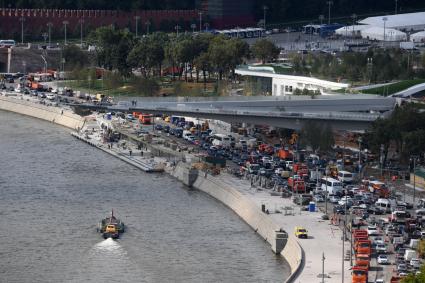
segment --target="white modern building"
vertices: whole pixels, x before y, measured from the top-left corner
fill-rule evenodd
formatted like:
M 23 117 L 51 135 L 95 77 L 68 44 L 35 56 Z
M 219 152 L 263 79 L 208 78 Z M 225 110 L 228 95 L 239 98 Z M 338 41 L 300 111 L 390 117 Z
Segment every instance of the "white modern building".
M 416 13 L 410 13 L 391 15 L 369 17 L 365 19 L 358 22 L 360 24 L 368 25 L 376 27 L 383 27 L 395 29 L 402 31 L 408 32 L 417 31 L 421 31 L 425 29 L 425 12 L 418 12 Z
M 387 41 L 403 41 L 407 40 L 407 34 L 398 30 L 391 28 L 386 28 L 374 26 L 369 28 L 361 30 L 361 36 L 364 38 L 372 40 Z
M 425 43 L 425 31 L 420 31 L 422 32 L 418 32 L 410 35 L 410 41 L 417 43 Z
M 311 77 L 300 76 L 280 74 L 275 73 L 273 67 L 259 67 L 250 66 L 246 67 L 241 67 L 236 69 L 235 73 L 242 76 L 248 76 L 262 78 L 271 78 L 271 92 L 273 96 L 283 96 L 292 95 L 296 89 L 302 90 L 305 89 L 313 91 L 319 91 L 323 94 L 326 94 L 326 92 L 337 90 L 350 87 L 350 85 L 346 83 L 342 83 L 323 80 Z

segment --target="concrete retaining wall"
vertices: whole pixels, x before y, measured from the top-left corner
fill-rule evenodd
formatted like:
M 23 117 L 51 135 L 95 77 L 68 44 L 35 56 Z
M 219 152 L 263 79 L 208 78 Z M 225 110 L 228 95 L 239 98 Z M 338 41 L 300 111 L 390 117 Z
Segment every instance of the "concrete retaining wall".
M 84 123 L 84 119 L 80 116 L 75 114 L 71 111 L 67 110 L 63 110 L 63 114 L 61 109 L 56 107 L 42 105 L 27 101 L 3 96 L 0 96 L 0 110 L 4 110 L 13 112 L 37 118 L 55 123 L 63 126 L 69 128 L 74 129 L 81 128 Z
M 210 175 L 203 175 L 201 174 L 191 186 L 210 195 L 225 204 L 235 212 L 270 244 L 273 250 L 276 243 L 276 231 L 279 231 L 281 227 L 274 223 L 270 217 L 262 212 L 260 208 L 238 191 L 226 184 L 221 183 L 218 179 Z M 303 253 L 302 249 L 293 236 L 289 236 L 281 255 L 284 256 L 290 267 L 291 274 L 285 282 L 293 282 L 297 276 L 303 264 Z M 181 181 L 183 181 L 185 172 L 189 169 L 187 165 L 180 163 L 178 163 L 176 167 L 169 171 L 170 174 Z

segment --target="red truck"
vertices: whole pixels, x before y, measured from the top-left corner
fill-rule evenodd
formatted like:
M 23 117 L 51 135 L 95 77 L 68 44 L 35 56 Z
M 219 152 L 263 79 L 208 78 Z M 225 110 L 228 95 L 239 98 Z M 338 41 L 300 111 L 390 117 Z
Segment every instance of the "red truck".
M 298 163 L 297 163 L 293 165 L 293 170 L 294 174 L 295 174 L 301 177 L 308 176 L 308 168 L 306 164 Z
M 352 269 L 352 283 L 367 283 L 368 281 L 368 270 L 362 266 L 354 266 Z
M 295 193 L 300 193 L 302 194 L 306 192 L 305 188 L 305 184 L 303 180 L 294 176 L 295 177 L 290 177 L 288 180 L 288 186 L 291 191 Z

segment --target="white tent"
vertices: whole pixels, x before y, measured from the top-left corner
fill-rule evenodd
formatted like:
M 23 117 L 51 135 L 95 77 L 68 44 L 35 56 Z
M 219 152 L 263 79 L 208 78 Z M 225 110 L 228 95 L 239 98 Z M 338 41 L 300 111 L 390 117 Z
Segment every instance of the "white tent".
M 420 31 L 422 32 L 418 32 L 410 35 L 410 40 L 414 42 L 424 42 L 425 44 L 425 31 Z
M 338 35 L 350 37 L 354 37 L 361 36 L 361 31 L 371 27 L 368 25 L 351 25 L 349 26 L 345 26 L 336 30 L 335 33 Z
M 386 29 L 379 27 L 370 27 L 361 31 L 361 36 L 368 39 L 372 40 L 387 41 L 404 41 L 408 38 L 407 37 L 406 33 L 399 31 L 395 29 L 387 28 Z M 385 32 L 385 37 L 384 34 L 384 30 Z
M 425 29 L 425 12 L 419 12 L 415 13 L 409 13 L 393 15 L 389 15 L 372 17 L 367 18 L 358 22 L 361 24 L 366 24 L 379 27 L 384 27 L 384 23 L 387 28 L 392 28 L 400 30 L 409 31 L 417 31 Z

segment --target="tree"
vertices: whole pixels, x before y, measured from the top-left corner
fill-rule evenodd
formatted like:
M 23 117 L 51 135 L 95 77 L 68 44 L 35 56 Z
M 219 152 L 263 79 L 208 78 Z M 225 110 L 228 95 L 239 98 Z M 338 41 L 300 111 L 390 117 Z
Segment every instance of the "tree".
M 421 283 L 425 282 L 425 265 L 422 265 L 421 269 L 420 267 L 420 272 L 419 274 L 415 274 L 411 273 L 407 276 L 403 278 L 402 277 L 401 283 Z
M 227 46 L 226 41 L 227 39 L 223 36 L 215 36 L 212 40 L 209 46 L 208 53 L 208 57 L 210 60 L 211 65 L 214 69 L 219 75 L 218 79 L 222 81 L 223 73 L 227 72 L 230 68 L 230 62 L 233 60 L 232 55 Z
M 258 40 L 252 45 L 251 50 L 255 58 L 259 59 L 261 60 L 263 64 L 268 61 L 273 60 L 271 59 L 276 59 L 280 52 L 279 48 L 272 42 L 266 39 L 262 39 Z
M 68 69 L 80 68 L 84 66 L 88 65 L 89 61 L 88 57 L 87 52 L 82 51 L 81 48 L 75 45 L 71 44 L 66 46 L 63 51 L 63 57 L 65 60 Z

